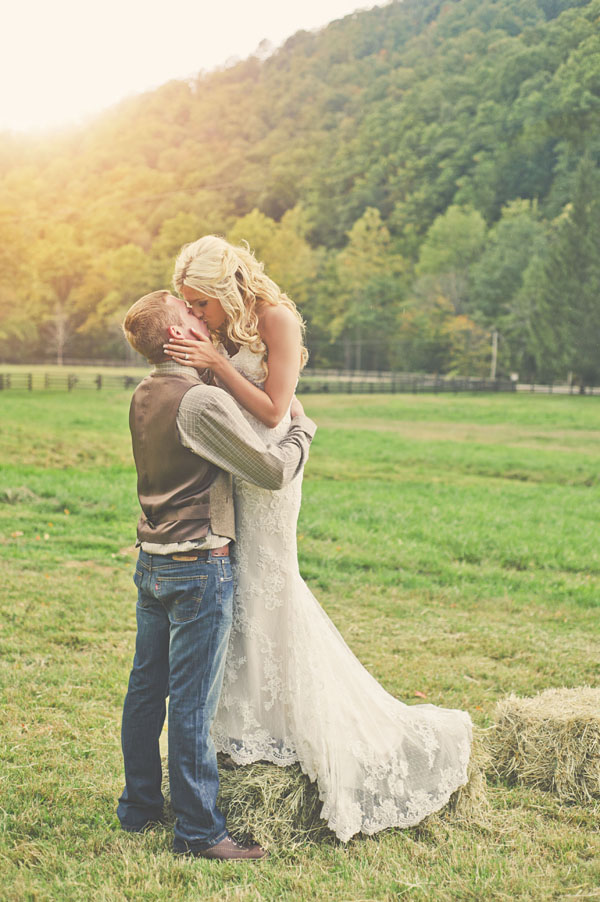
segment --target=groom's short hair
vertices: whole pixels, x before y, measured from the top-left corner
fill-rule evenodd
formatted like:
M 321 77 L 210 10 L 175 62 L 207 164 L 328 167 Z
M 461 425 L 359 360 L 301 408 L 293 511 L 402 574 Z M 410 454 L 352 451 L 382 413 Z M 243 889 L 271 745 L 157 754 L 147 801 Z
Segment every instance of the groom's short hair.
M 170 293 L 166 290 L 159 290 L 146 295 L 134 303 L 128 311 L 122 325 L 125 336 L 131 346 L 151 363 L 157 363 L 165 359 L 163 346 L 168 337 L 167 332 L 170 325 L 182 325 L 181 319 L 177 310 L 165 303 L 165 299 Z

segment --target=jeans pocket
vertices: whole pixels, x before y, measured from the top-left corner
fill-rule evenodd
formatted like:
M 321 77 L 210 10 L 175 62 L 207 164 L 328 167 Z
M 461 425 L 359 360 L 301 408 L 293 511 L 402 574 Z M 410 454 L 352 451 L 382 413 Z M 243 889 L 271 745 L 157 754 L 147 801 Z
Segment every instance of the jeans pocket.
M 171 582 L 168 596 L 163 595 L 165 587 L 161 586 L 161 601 L 168 611 L 170 620 L 174 623 L 180 624 L 194 620 L 198 616 L 207 585 L 208 575 L 198 575 L 193 581 L 188 581 L 185 586 L 174 587 Z M 160 577 L 157 582 L 161 583 Z
M 137 602 L 138 606 L 145 608 L 149 607 L 153 602 L 153 599 L 148 595 L 147 572 L 138 562 L 134 573 L 133 580 L 138 590 L 138 597 Z

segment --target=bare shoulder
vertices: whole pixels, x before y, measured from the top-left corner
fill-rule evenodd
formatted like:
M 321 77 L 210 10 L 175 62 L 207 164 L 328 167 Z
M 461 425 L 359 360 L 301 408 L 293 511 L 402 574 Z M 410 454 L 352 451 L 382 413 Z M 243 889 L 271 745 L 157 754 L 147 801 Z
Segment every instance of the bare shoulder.
M 268 347 L 274 343 L 300 341 L 300 324 L 295 314 L 287 307 L 283 305 L 264 305 L 259 312 L 259 331 L 262 339 Z

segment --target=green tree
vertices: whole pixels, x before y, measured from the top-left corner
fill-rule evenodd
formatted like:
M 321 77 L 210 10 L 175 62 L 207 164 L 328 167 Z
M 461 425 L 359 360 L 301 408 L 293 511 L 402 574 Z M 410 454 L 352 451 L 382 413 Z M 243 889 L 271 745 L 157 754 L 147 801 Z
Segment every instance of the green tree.
M 430 296 L 425 299 L 413 297 L 406 302 L 399 316 L 394 365 L 405 372 L 424 372 L 438 374 L 447 372 L 450 365 L 452 345 L 449 324 L 455 316 L 455 311 L 451 302 L 442 295 Z
M 404 371 L 429 373 L 468 377 L 484 377 L 489 374 L 490 362 L 490 336 L 488 331 L 465 315 L 457 315 L 452 302 L 441 294 L 435 295 L 428 293 L 427 297 L 413 297 L 404 305 L 399 318 L 396 366 Z
M 94 260 L 87 271 L 85 279 L 77 290 L 77 310 L 82 321 L 78 329 L 79 334 L 86 337 L 92 357 L 126 357 L 133 359 L 121 330 L 121 323 L 128 308 L 141 296 L 157 288 L 169 287 L 163 282 L 156 282 L 155 264 L 138 245 L 128 244 L 113 250 L 105 251 Z
M 505 317 L 512 299 L 518 294 L 522 286 L 523 275 L 533 256 L 540 252 L 545 239 L 545 227 L 538 219 L 535 203 L 518 199 L 504 207 L 500 220 L 489 230 L 483 252 L 470 269 L 471 305 L 475 315 L 490 325 L 499 325 Z
M 450 300 L 455 311 L 486 328 L 501 316 L 503 366 L 534 367 L 560 358 L 541 353 L 537 332 L 546 300 L 538 296 L 534 273 L 537 239 L 573 197 L 573 175 L 585 153 L 596 159 L 600 153 L 600 0 L 403 0 L 356 13 L 313 33 L 300 32 L 267 57 L 261 54 L 187 81 L 175 81 L 119 104 L 83 128 L 42 140 L 0 136 L 0 196 L 15 235 L 24 238 L 25 281 L 18 294 L 30 307 L 40 301 L 37 323 L 54 318 L 54 344 L 65 345 L 67 325 L 71 327 L 70 353 L 91 354 L 101 345 L 101 330 L 79 330 L 112 290 L 128 294 L 126 266 L 121 287 L 107 286 L 97 265 L 105 253 L 136 245 L 148 258 L 150 287 L 169 284 L 174 256 L 182 244 L 206 233 L 246 236 L 275 279 L 300 305 L 327 359 L 341 360 L 334 338 L 345 345 L 349 363 L 367 365 L 367 340 L 374 348 L 368 365 L 382 365 L 392 352 L 399 301 L 409 294 L 392 258 L 404 257 L 404 274 L 416 266 L 418 278 L 411 295 L 432 307 L 440 294 Z M 80 249 L 88 256 L 83 275 L 61 314 L 46 282 L 34 289 L 35 259 L 47 244 L 48 232 L 60 226 L 76 231 L 74 271 Z M 361 301 L 353 300 L 342 266 L 335 265 L 335 252 L 346 254 L 350 231 L 373 209 L 388 234 L 386 266 L 361 283 Z M 20 339 L 19 313 L 0 311 L 7 348 L 41 352 L 45 346 Z M 0 280 L 0 305 L 19 281 L 8 268 Z M 506 213 L 517 199 L 531 203 L 531 219 Z M 534 254 L 525 269 L 518 234 Z M 367 323 L 360 320 L 362 306 L 377 312 Z M 132 273 L 131 295 L 139 288 Z
M 547 229 L 544 223 L 539 220 L 536 205 L 529 201 L 518 199 L 503 207 L 501 219 L 489 230 L 483 254 L 470 270 L 471 309 L 473 318 L 487 330 L 497 329 L 500 335 L 497 372 L 505 374 L 512 371 L 530 372 L 530 362 L 527 357 L 526 346 L 531 340 L 524 289 L 525 274 L 530 270 L 526 285 L 531 286 L 534 262 L 544 253 Z
M 14 211 L 9 208 L 0 209 L 0 354 L 11 356 L 21 347 L 25 345 L 34 346 L 37 338 L 37 317 L 33 316 L 30 304 L 26 299 L 30 293 L 31 269 L 28 258 L 28 247 L 26 236 L 16 222 Z
M 437 292 L 448 298 L 458 313 L 469 312 L 472 306 L 470 295 L 470 270 L 482 253 L 486 237 L 486 225 L 480 213 L 468 207 L 450 206 L 445 213 L 438 217 L 428 231 L 420 250 L 416 271 L 417 276 L 435 276 Z
M 564 376 L 569 371 L 573 373 L 582 387 L 600 382 L 600 258 L 600 167 L 591 159 L 586 157 L 581 162 L 577 171 L 572 204 L 567 207 L 557 223 L 544 263 L 538 296 L 540 304 L 536 312 L 539 321 L 533 324 L 538 341 L 538 357 L 544 369 L 548 369 L 548 356 L 554 360 L 553 370 L 556 375 Z
M 360 370 L 368 363 L 378 369 L 388 365 L 389 346 L 400 300 L 405 289 L 406 262 L 394 250 L 387 227 L 382 222 L 378 209 L 368 208 L 360 219 L 355 222 L 349 233 L 347 246 L 337 254 L 337 280 L 339 287 L 330 328 L 332 337 L 341 337 L 345 345 L 345 365 Z M 364 350 L 370 348 L 369 360 L 365 360 Z
M 75 227 L 66 223 L 47 225 L 43 231 L 43 237 L 37 242 L 32 262 L 35 274 L 32 283 L 31 307 L 39 318 L 45 340 L 45 346 L 54 352 L 57 364 L 62 365 L 66 348 L 72 339 L 80 322 L 77 307 L 77 289 L 83 284 L 90 259 L 90 251 L 80 243 Z
M 235 244 L 247 241 L 258 260 L 264 263 L 266 272 L 279 286 L 300 308 L 302 312 L 310 314 L 312 306 L 312 288 L 316 274 L 317 262 L 314 252 L 305 238 L 307 226 L 305 216 L 300 207 L 287 211 L 280 222 L 276 222 L 256 209 L 236 222 L 234 226 L 228 233 L 228 240 Z
M 490 333 L 468 317 L 463 315 L 449 317 L 446 324 L 446 330 L 449 337 L 450 349 L 448 367 L 448 374 L 452 376 L 473 377 L 488 377 L 490 369 Z

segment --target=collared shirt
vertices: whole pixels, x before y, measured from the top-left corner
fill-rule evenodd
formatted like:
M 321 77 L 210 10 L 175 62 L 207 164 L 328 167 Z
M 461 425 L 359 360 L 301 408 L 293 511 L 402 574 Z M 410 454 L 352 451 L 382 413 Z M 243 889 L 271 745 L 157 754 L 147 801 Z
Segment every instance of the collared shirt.
M 316 430 L 315 423 L 306 416 L 294 417 L 287 433 L 275 443 L 266 444 L 251 427 L 230 395 L 220 388 L 204 384 L 194 369 L 169 361 L 155 365 L 153 376 L 158 377 L 171 374 L 184 375 L 195 385 L 182 397 L 176 422 L 182 444 L 194 453 L 226 472 L 267 489 L 277 490 L 290 482 L 301 470 L 308 456 L 309 447 Z M 165 545 L 142 543 L 142 549 L 150 553 L 168 554 L 202 548 L 215 548 L 227 543 L 229 539 L 210 532 L 205 538 L 196 542 Z M 225 490 L 219 474 L 211 488 L 211 507 L 225 502 Z

